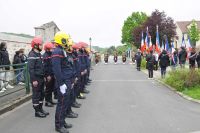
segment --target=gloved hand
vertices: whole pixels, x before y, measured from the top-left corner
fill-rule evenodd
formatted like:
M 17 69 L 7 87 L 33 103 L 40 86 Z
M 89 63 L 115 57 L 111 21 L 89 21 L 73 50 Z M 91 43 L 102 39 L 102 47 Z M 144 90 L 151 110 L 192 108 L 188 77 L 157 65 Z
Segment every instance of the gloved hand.
M 63 94 L 67 93 L 66 92 L 67 87 L 66 84 L 64 84 L 60 86 L 60 92 Z

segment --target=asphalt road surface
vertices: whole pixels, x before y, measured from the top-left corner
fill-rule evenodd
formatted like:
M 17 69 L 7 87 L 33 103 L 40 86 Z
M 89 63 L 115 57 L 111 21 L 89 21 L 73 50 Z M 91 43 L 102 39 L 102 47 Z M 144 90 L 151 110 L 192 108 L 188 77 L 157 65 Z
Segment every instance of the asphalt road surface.
M 72 109 L 80 115 L 77 119 L 66 119 L 67 122 L 73 124 L 73 128 L 69 129 L 70 133 L 198 133 L 200 130 L 200 104 L 194 103 L 186 100 L 164 86 L 153 80 L 148 80 L 145 73 L 136 71 L 134 66 L 127 63 L 124 65 L 120 63 L 116 65 L 112 63 L 107 65 L 101 64 L 94 66 L 90 76 L 93 80 L 90 86 L 86 87 L 90 90 L 90 94 L 87 94 L 87 99 L 78 101 L 83 104 L 80 109 Z M 0 116 L 0 133 L 55 133 L 54 124 L 54 118 L 55 108 L 44 108 L 50 112 L 50 116 L 44 119 L 35 118 L 31 103 L 30 101 L 10 112 Z

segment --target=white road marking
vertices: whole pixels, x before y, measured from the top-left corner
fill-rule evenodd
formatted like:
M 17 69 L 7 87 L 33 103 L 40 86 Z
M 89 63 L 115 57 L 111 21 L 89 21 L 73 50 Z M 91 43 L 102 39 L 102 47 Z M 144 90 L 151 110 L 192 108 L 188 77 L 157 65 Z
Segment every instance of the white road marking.
M 152 82 L 149 80 L 93 80 L 93 82 Z

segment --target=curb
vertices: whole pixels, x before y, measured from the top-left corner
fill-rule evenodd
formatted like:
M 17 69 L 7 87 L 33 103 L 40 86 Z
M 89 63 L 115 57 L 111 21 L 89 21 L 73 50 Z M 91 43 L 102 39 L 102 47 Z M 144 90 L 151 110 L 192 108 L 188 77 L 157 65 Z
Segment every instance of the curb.
M 10 104 L 4 105 L 4 106 L 0 108 L 0 115 L 1 115 L 7 112 L 12 110 L 22 104 L 30 100 L 32 95 L 33 94 L 29 94 L 27 95 L 26 95 L 17 99 L 12 102 L 8 103 Z
M 154 78 L 154 80 L 160 83 L 165 86 L 169 89 L 171 90 L 180 96 L 184 98 L 189 101 L 196 102 L 194 103 L 199 103 L 200 105 L 200 100 L 194 99 L 180 92 L 176 91 L 176 89 L 172 87 L 169 85 L 168 85 L 162 81 L 157 78 Z M 140 70 L 144 73 L 147 74 L 144 70 Z

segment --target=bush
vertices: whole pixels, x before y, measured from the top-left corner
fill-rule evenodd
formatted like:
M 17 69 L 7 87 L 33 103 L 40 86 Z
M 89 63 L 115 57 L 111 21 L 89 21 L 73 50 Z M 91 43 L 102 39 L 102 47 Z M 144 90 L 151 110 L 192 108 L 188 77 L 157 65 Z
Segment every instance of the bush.
M 199 85 L 200 85 L 200 70 L 186 70 L 180 69 L 182 70 L 172 71 L 168 73 L 170 74 L 166 77 L 165 82 L 169 85 L 173 87 L 178 91 L 184 91 L 182 90 L 193 88 Z
M 141 65 L 141 69 L 146 69 L 146 59 L 144 58 L 142 58 Z

